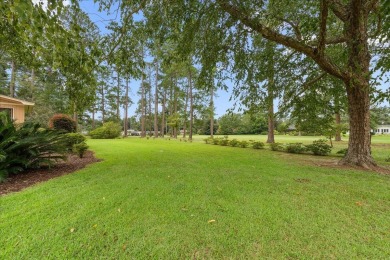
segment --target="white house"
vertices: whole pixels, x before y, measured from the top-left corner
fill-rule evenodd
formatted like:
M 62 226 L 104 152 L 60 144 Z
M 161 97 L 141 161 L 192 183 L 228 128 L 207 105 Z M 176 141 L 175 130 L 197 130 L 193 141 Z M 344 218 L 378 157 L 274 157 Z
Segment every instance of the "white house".
M 390 125 L 378 125 L 376 129 L 374 129 L 375 134 L 390 134 Z

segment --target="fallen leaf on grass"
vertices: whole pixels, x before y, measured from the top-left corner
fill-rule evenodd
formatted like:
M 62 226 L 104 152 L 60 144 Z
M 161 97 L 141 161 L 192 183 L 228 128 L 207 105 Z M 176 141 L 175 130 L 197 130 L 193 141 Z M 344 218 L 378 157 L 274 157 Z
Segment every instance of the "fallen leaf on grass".
M 356 206 L 363 206 L 363 202 L 359 201 L 355 202 Z
M 119 207 L 118 212 L 121 212 L 121 209 Z
M 208 223 L 213 223 L 217 221 L 213 219 L 211 220 L 209 220 Z
M 75 228 L 71 228 L 70 231 L 72 234 L 75 230 Z

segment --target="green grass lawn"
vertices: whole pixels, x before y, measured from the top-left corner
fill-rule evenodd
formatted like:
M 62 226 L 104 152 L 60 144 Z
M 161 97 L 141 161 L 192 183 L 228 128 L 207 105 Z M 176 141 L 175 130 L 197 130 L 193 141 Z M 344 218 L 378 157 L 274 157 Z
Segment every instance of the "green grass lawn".
M 288 258 L 321 259 L 390 259 L 390 177 L 373 173 L 335 168 L 315 167 L 308 163 L 302 163 L 301 157 L 309 155 L 293 155 L 265 150 L 235 148 L 167 140 L 129 138 L 113 140 L 88 140 L 89 145 L 103 161 L 72 174 L 51 180 L 20 192 L 0 197 L 0 259 L 218 259 L 222 258 L 235 259 Z

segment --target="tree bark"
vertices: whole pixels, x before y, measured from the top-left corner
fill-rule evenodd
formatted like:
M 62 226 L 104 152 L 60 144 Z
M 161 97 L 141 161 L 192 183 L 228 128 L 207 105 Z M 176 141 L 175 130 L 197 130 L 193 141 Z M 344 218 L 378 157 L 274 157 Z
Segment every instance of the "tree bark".
M 117 111 L 116 115 L 118 120 L 120 120 L 120 76 L 118 72 L 117 75 L 117 91 L 116 95 L 117 93 L 116 99 Z
M 129 84 L 129 80 L 127 76 L 126 78 L 126 85 L 125 96 L 125 100 L 124 117 L 124 136 L 127 137 L 128 135 L 127 131 L 128 129 L 128 100 Z
M 161 117 L 162 115 L 161 124 L 161 136 L 164 137 L 165 133 L 165 114 L 166 98 L 166 91 L 167 90 L 163 89 L 163 94 L 162 109 L 162 113 Z
M 367 1 L 361 0 L 351 0 L 351 4 L 350 17 L 346 24 L 346 31 L 348 34 L 347 48 L 349 53 L 348 67 L 352 77 L 346 78 L 344 81 L 346 88 L 348 103 L 348 108 L 350 120 L 350 130 L 348 151 L 345 157 L 341 160 L 341 164 L 355 165 L 367 168 L 371 168 L 377 166 L 371 155 L 370 116 L 370 98 L 369 94 L 370 62 L 370 56 L 368 48 L 368 13 L 364 6 Z
M 101 89 L 101 103 L 102 119 L 102 123 L 106 122 L 105 121 L 105 97 L 104 88 L 104 84 L 102 84 Z
M 156 60 L 155 68 L 156 70 L 156 74 L 155 91 L 155 96 L 154 113 L 154 137 L 157 138 L 158 136 L 158 61 Z
M 73 111 L 73 119 L 75 122 L 76 128 L 75 130 L 77 133 L 78 129 L 78 115 L 77 110 L 77 106 L 74 102 Z
M 95 129 L 95 103 L 92 109 L 92 124 L 91 125 L 92 129 Z
M 268 98 L 267 96 L 268 102 L 268 116 L 267 114 L 268 120 L 268 130 L 267 143 L 273 143 L 275 142 L 274 135 L 274 110 L 273 97 L 273 93 L 272 88 L 271 90 L 269 86 L 268 88 Z
M 192 140 L 193 132 L 193 100 L 192 83 L 192 76 L 191 69 L 190 67 L 189 74 L 189 90 L 190 108 L 190 117 L 189 134 L 189 140 Z
M 336 111 L 335 118 L 336 129 L 335 136 L 335 141 L 341 141 L 341 131 L 340 127 L 341 123 L 341 119 L 340 112 L 338 111 Z
M 272 53 L 269 58 L 268 63 L 268 81 L 267 92 L 267 96 L 266 100 L 267 100 L 268 111 L 267 115 L 268 119 L 268 128 L 267 143 L 273 143 L 275 142 L 274 133 L 274 103 L 273 105 L 274 97 L 274 90 L 275 86 L 274 77 L 275 70 L 274 65 L 274 49 L 276 46 L 275 44 L 271 42 L 267 42 L 267 45 L 268 53 Z
M 209 107 L 210 111 L 210 137 L 213 138 L 214 132 L 214 101 L 214 86 L 215 85 L 211 84 L 210 97 L 210 103 Z
M 174 112 L 175 118 L 177 114 L 178 100 L 178 79 L 177 75 L 175 75 L 175 79 L 174 94 Z M 177 133 L 178 129 L 177 128 L 177 123 L 175 127 L 173 127 L 173 132 L 174 138 L 177 138 Z
M 186 96 L 184 109 L 184 113 L 183 130 L 183 138 L 186 138 L 186 128 L 188 116 L 187 117 L 187 112 L 189 96 L 189 87 L 190 89 L 189 85 L 188 85 L 186 93 Z
M 145 103 L 145 93 L 144 80 L 144 76 L 142 73 L 141 86 L 141 137 L 145 137 L 146 136 L 145 125 L 146 110 Z

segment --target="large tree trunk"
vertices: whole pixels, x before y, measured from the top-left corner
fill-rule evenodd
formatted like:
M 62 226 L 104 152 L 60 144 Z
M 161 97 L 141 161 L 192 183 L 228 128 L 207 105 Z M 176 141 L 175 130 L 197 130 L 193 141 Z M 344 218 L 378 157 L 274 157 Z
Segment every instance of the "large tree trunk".
M 365 168 L 370 168 L 376 165 L 371 155 L 370 124 L 370 117 L 369 106 L 370 104 L 368 88 L 368 81 L 365 87 L 357 85 L 347 86 L 347 92 L 349 108 L 350 124 L 349 144 L 347 153 L 340 163 L 361 166 Z
M 345 157 L 341 160 L 340 164 L 345 164 L 361 166 L 365 168 L 371 168 L 377 165 L 371 155 L 370 120 L 370 107 L 369 84 L 370 70 L 369 72 L 370 57 L 368 49 L 368 37 L 367 33 L 368 13 L 365 8 L 366 1 L 360 0 L 351 0 L 351 7 L 350 18 L 346 25 L 346 29 L 348 36 L 347 46 L 349 54 L 348 66 L 352 75 L 346 78 L 345 82 L 348 101 L 348 106 L 350 121 L 350 130 L 348 151 Z

